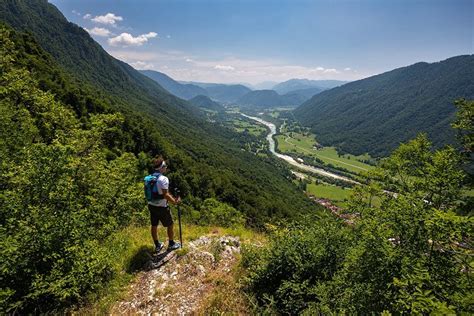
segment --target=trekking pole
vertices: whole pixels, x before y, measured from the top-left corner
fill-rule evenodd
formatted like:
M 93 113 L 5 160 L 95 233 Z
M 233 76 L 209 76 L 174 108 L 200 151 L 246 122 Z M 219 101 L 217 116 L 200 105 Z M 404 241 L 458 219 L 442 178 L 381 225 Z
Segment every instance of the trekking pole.
M 179 231 L 179 235 L 181 248 L 183 247 L 182 234 L 181 217 L 181 213 L 180 206 L 179 204 L 177 205 L 178 213 Z M 175 194 L 178 199 L 179 199 L 179 192 L 180 192 L 178 188 L 175 188 Z

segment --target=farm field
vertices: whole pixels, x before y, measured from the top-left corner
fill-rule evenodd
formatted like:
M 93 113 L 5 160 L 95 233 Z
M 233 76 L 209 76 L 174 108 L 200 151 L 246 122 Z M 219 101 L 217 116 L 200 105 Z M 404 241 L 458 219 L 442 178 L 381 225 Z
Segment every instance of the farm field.
M 346 202 L 349 198 L 351 194 L 352 190 L 350 189 L 345 189 L 334 185 L 326 184 L 319 184 L 311 183 L 307 185 L 306 190 L 309 193 L 319 198 L 323 198 L 328 199 L 335 203 L 337 205 L 341 207 L 347 206 L 347 202 Z
M 371 157 L 367 155 L 356 156 L 349 154 L 339 156 L 335 148 L 333 147 L 326 147 L 319 149 L 312 148 L 316 143 L 316 142 L 313 134 L 304 135 L 300 133 L 292 132 L 276 136 L 278 143 L 278 149 L 283 153 L 287 153 L 291 152 L 304 154 L 319 158 L 326 164 L 331 164 L 335 166 L 344 168 L 355 173 L 367 172 L 375 167 L 362 162 L 362 160 L 367 160 Z
M 267 132 L 266 128 L 261 125 L 257 124 L 253 124 L 243 120 L 239 119 L 234 119 L 236 120 L 232 121 L 232 125 L 235 130 L 239 132 L 243 132 L 246 130 L 251 134 L 257 136 L 261 136 Z

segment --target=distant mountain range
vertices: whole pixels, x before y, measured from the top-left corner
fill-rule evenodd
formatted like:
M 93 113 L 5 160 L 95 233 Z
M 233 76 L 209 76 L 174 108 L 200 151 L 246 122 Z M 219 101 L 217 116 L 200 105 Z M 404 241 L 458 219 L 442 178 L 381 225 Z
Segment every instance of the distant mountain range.
M 251 84 L 247 85 L 249 86 L 254 90 L 264 90 L 273 89 L 274 86 L 278 84 L 278 82 L 272 81 L 265 81 L 257 84 Z
M 287 81 L 277 84 L 272 89 L 260 90 L 255 90 L 248 93 L 237 100 L 236 103 L 243 106 L 249 106 L 261 108 L 278 107 L 286 107 L 290 106 L 297 107 L 315 95 L 325 90 L 345 84 L 345 81 L 329 80 L 292 79 Z
M 226 84 L 195 82 L 177 81 L 165 74 L 157 71 L 149 70 L 141 70 L 140 72 L 155 81 L 172 94 L 183 99 L 189 100 L 197 96 L 206 96 L 215 101 L 245 106 L 249 106 L 261 108 L 270 107 L 292 106 L 296 107 L 321 91 L 346 83 L 344 81 L 330 80 L 319 80 L 293 79 L 275 85 L 275 82 L 265 82 L 260 85 L 270 87 L 274 85 L 275 89 L 253 90 L 242 84 Z M 260 86 L 258 85 L 252 87 Z
M 167 75 L 163 73 L 157 71 L 149 70 L 141 70 L 140 72 L 145 75 L 154 80 L 161 85 L 161 86 L 174 95 L 186 100 L 193 98 L 199 95 L 208 95 L 208 92 L 204 89 L 196 85 L 190 84 L 183 84 L 176 81 Z
M 455 113 L 454 100 L 459 98 L 474 99 L 474 55 L 464 55 L 433 63 L 422 62 L 357 81 L 319 93 L 303 104 L 294 111 L 295 117 L 315 132 L 319 143 L 338 146 L 342 150 L 356 154 L 368 152 L 375 156 L 386 156 L 401 143 L 411 139 L 421 132 L 425 132 L 437 147 L 454 141 L 454 133 L 450 125 Z
M 240 98 L 236 102 L 237 104 L 245 107 L 260 108 L 286 107 L 291 106 L 296 107 L 311 97 L 306 97 L 297 93 L 290 92 L 290 93 L 283 95 L 278 94 L 275 90 L 256 90 L 248 93 Z
M 234 103 L 241 97 L 252 90 L 247 87 L 240 84 L 235 85 L 217 84 L 204 84 L 200 85 L 200 83 L 196 83 L 207 90 L 210 97 L 215 100 L 226 103 Z
M 293 91 L 300 90 L 304 90 L 313 88 L 317 88 L 321 91 L 334 88 L 335 87 L 340 86 L 348 82 L 347 81 L 331 80 L 320 80 L 298 79 L 292 79 L 275 85 L 271 88 L 282 95 Z
M 227 103 L 233 103 L 242 96 L 251 91 L 251 89 L 241 84 L 221 84 L 213 83 L 191 82 L 178 82 L 167 75 L 158 71 L 148 70 L 141 70 L 140 72 L 145 75 L 154 80 L 172 94 L 181 98 L 188 100 L 200 95 L 207 96 L 216 101 Z

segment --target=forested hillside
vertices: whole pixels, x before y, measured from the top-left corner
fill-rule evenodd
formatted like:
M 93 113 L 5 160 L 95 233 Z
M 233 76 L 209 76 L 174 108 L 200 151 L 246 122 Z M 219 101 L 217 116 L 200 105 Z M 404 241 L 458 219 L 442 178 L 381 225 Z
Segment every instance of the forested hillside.
M 436 63 L 419 63 L 354 82 L 320 93 L 300 106 L 294 112 L 297 119 L 307 126 L 311 127 L 317 136 L 318 141 L 325 145 L 334 145 L 346 152 L 357 154 L 368 152 L 374 156 L 386 156 L 401 143 L 413 138 L 420 132 L 426 132 L 436 147 L 454 142 L 454 133 L 449 125 L 453 118 L 456 109 L 453 104 L 456 99 L 463 97 L 469 99 L 474 98 L 474 54 L 450 58 Z
M 248 93 L 238 99 L 235 103 L 242 106 L 246 107 L 257 108 L 268 108 L 285 107 L 291 106 L 295 107 L 308 99 L 308 98 L 303 95 L 296 93 L 291 92 L 287 94 L 283 95 L 278 94 L 275 90 L 256 90 Z
M 203 88 L 208 92 L 209 97 L 220 102 L 224 102 L 231 103 L 235 102 L 241 97 L 252 90 L 247 87 L 240 84 L 218 84 L 212 83 L 190 82 L 193 84 Z
M 241 151 L 232 140 L 240 136 L 230 131 L 205 122 L 200 118 L 201 112 L 194 106 L 165 92 L 152 80 L 145 77 L 127 65 L 120 62 L 111 57 L 80 28 L 64 19 L 59 11 L 44 0 L 37 0 L 26 3 L 19 1 L 8 1 L 8 5 L 3 6 L 1 18 L 5 21 L 16 21 L 18 29 L 28 29 L 39 42 L 56 54 L 63 52 L 57 60 L 62 67 L 50 69 L 45 67 L 53 61 L 41 62 L 39 67 L 46 68 L 36 72 L 44 87 L 59 96 L 64 103 L 70 105 L 85 120 L 93 112 L 111 112 L 120 111 L 125 115 L 125 119 L 122 137 L 127 140 L 121 149 L 138 154 L 142 152 L 149 154 L 163 153 L 173 161 L 172 170 L 177 172 L 172 174 L 185 192 L 197 197 L 206 197 L 215 195 L 245 212 L 249 212 L 249 222 L 257 223 L 262 215 L 277 213 L 295 214 L 307 208 L 300 195 L 282 175 L 276 176 L 275 168 L 261 161 L 252 155 Z M 78 68 L 69 68 L 68 60 L 79 58 L 84 47 L 69 47 L 70 43 L 77 44 L 90 41 L 96 49 L 97 58 L 82 59 L 85 71 Z M 117 90 L 127 91 L 127 98 L 115 93 L 117 89 L 113 82 L 107 81 L 109 73 L 118 73 L 117 77 L 142 78 L 146 84 L 130 80 L 125 88 Z M 290 210 L 284 206 L 283 192 L 290 192 L 284 199 L 294 199 L 294 209 Z M 99 86 L 85 79 L 89 75 L 100 79 L 104 85 Z M 123 65 L 128 72 L 121 71 L 120 67 L 106 67 L 116 63 Z M 247 189 L 256 193 L 251 197 L 246 194 Z M 141 91 L 140 96 L 136 96 L 129 91 Z M 28 55 L 28 63 L 37 58 Z M 64 25 L 64 32 L 57 26 Z M 59 78 L 56 74 L 67 74 Z M 266 186 L 258 185 L 267 182 Z M 115 88 L 108 89 L 107 85 Z
M 198 107 L 215 111 L 224 111 L 225 109 L 222 105 L 212 100 L 208 97 L 203 95 L 199 95 L 189 100 L 190 103 Z
M 320 80 L 298 79 L 292 79 L 282 82 L 273 86 L 272 90 L 274 90 L 280 94 L 284 94 L 298 90 L 316 88 L 320 91 L 333 88 L 347 83 L 347 81 L 331 80 Z
M 159 153 L 169 158 L 171 183 L 180 188 L 185 201 L 184 209 L 187 215 L 199 219 L 201 201 L 212 197 L 236 209 L 249 226 L 258 226 L 283 218 L 292 218 L 314 209 L 289 180 L 289 173 L 240 149 L 235 141 L 240 136 L 230 130 L 206 123 L 196 107 L 167 93 L 156 83 L 108 55 L 84 30 L 66 21 L 60 12 L 46 1 L 2 1 L 0 10 L 1 28 L 1 91 L 2 139 L 0 143 L 2 196 L 0 208 L 1 238 L 1 311 L 46 311 L 77 302 L 84 294 L 97 289 L 112 276 L 113 255 L 107 247 L 107 237 L 110 233 L 135 221 L 141 221 L 145 213 L 141 179 L 147 174 L 151 157 Z

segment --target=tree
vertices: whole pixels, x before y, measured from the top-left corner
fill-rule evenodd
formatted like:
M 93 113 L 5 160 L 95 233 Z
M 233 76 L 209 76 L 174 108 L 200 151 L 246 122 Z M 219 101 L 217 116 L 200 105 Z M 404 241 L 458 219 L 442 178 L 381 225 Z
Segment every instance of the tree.
M 329 225 L 326 221 L 318 222 L 303 221 L 301 227 L 282 234 L 261 256 L 252 253 L 253 259 L 243 257 L 245 262 L 250 264 L 250 288 L 261 303 L 270 302 L 280 313 L 305 312 L 309 314 L 326 313 L 368 314 L 386 311 L 394 313 L 472 313 L 472 293 L 470 282 L 472 249 L 468 244 L 472 238 L 474 223 L 473 218 L 457 215 L 459 201 L 463 199 L 462 190 L 464 175 L 458 153 L 451 147 L 433 151 L 430 143 L 424 134 L 402 145 L 371 174 L 369 184 L 356 187 L 349 203 L 349 212 L 361 214 L 356 220 L 353 230 L 334 226 L 328 231 Z M 335 247 L 341 239 L 344 245 L 337 248 L 336 260 L 320 260 L 334 254 L 334 248 L 328 246 L 328 242 Z M 345 231 L 349 236 L 341 235 Z
M 458 108 L 458 112 L 456 114 L 456 120 L 452 123 L 452 127 L 458 130 L 458 136 L 464 146 L 464 150 L 468 153 L 472 153 L 474 150 L 474 100 L 469 100 L 461 99 L 454 102 Z

